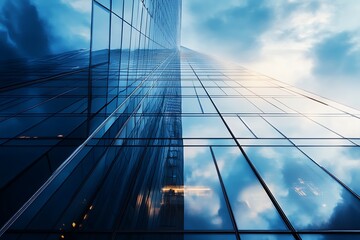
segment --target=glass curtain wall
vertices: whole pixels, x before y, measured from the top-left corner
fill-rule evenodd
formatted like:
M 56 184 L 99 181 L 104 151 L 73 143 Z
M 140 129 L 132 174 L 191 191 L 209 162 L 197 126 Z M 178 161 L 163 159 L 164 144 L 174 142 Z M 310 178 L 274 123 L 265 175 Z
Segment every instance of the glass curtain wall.
M 360 239 L 360 225 L 359 175 L 360 169 L 360 111 L 346 107 L 232 63 L 220 61 L 186 48 L 179 48 L 181 1 L 157 0 L 132 1 L 95 0 L 86 2 L 91 5 L 88 12 L 90 24 L 88 50 L 77 50 L 45 56 L 42 60 L 55 68 L 58 64 L 78 64 L 74 54 L 87 53 L 87 68 L 73 68 L 71 72 L 35 80 L 14 88 L 6 88 L 1 96 L 3 101 L 1 151 L 3 161 L 1 167 L 1 239 L 148 239 L 281 240 L 285 239 L 308 240 Z M 19 65 L 19 73 L 27 56 L 3 62 Z M 33 5 L 41 17 L 41 6 Z M 22 70 L 26 76 L 35 73 Z M 50 64 L 55 55 L 58 62 Z M 12 75 L 5 71 L 1 75 Z
M 151 93 L 161 95 L 162 92 L 154 93 L 153 87 L 160 84 L 157 79 L 165 76 L 179 82 L 178 52 L 180 41 L 180 1 L 105 0 L 61 1 L 63 0 L 45 1 L 24 0 L 19 2 L 7 0 L 0 4 L 2 26 L 0 38 L 1 47 L 7 54 L 0 56 L 0 115 L 0 225 L 3 226 L 45 184 L 69 163 L 74 154 L 82 149 L 90 150 L 85 157 L 93 159 L 94 164 L 106 155 L 115 137 L 125 138 L 127 136 L 141 134 L 146 137 L 153 133 L 150 129 L 161 123 L 143 119 L 144 129 L 136 129 L 140 121 L 132 115 L 150 111 L 163 111 L 168 103 L 159 100 L 156 104 L 142 99 Z M 128 150 L 126 155 L 141 154 L 134 147 L 134 153 Z M 162 74 L 166 67 L 171 65 L 173 70 Z

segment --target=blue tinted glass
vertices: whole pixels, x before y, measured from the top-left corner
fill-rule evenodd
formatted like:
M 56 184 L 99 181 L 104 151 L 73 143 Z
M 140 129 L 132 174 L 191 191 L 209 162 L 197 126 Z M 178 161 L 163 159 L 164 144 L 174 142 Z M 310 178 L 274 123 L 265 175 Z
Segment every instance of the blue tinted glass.
M 311 158 L 317 163 L 322 166 L 333 174 L 348 186 L 360 196 L 360 147 L 339 147 L 333 146 L 335 147 L 302 147 L 301 149 Z
M 187 230 L 193 229 L 194 230 L 205 229 L 209 230 L 222 229 L 232 229 L 232 226 L 227 208 L 213 160 L 209 148 L 205 147 L 186 147 L 184 150 L 184 228 Z
M 231 136 L 225 126 L 221 119 L 218 117 L 206 117 L 204 120 L 204 117 L 182 117 L 182 121 L 183 127 L 182 125 L 183 137 L 186 138 L 222 138 L 231 137 Z
M 335 233 L 331 234 L 301 234 L 301 238 L 304 240 L 342 240 L 351 240 L 360 239 L 360 234 L 355 234 L 357 233 L 351 234 L 338 234 Z
M 237 147 L 214 147 L 213 149 L 223 182 L 224 182 L 229 199 L 236 221 L 239 230 L 253 229 L 262 230 L 287 229 L 279 214 L 254 174 L 240 151 Z
M 295 148 L 287 147 L 247 147 L 245 150 L 276 199 L 295 228 L 300 229 L 360 229 L 360 222 L 355 220 L 360 218 L 360 205 L 358 200 L 309 159 Z
M 240 234 L 241 239 L 244 240 L 294 240 L 294 238 L 292 235 L 288 234 Z
M 110 9 L 110 1 L 112 0 L 95 0 L 107 8 Z
M 115 13 L 120 17 L 122 17 L 123 11 L 123 1 L 125 0 L 112 0 L 112 11 Z
M 106 10 L 101 6 L 97 4 L 94 4 L 93 17 L 93 28 L 92 33 L 93 37 L 92 42 L 92 65 L 108 61 L 108 55 L 109 53 L 108 48 L 109 48 L 110 14 L 108 10 Z
M 124 0 L 124 11 L 123 9 L 124 13 L 123 15 L 124 17 L 122 18 L 130 24 L 132 23 L 132 18 L 133 12 L 132 14 L 133 8 L 133 2 L 137 1 L 139 0 L 128 1 L 130 0 Z

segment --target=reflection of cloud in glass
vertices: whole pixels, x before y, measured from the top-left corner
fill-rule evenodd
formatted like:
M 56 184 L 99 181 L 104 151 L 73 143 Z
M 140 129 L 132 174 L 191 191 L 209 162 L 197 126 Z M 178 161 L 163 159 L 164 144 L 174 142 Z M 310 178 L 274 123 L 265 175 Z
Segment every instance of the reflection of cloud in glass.
M 24 56 L 27 57 L 36 57 L 48 54 L 50 53 L 50 38 L 45 21 L 40 18 L 38 10 L 29 0 L 17 1 L 13 1 L 7 0 L 0 10 L 0 20 L 1 24 L 0 37 L 0 49 L 8 55 L 1 54 L 0 58 L 11 58 Z
M 5 54 L 0 56 L 0 58 L 4 58 L 9 59 L 19 57 L 24 57 L 29 58 L 40 57 L 49 54 L 59 53 L 72 50 L 85 49 L 89 49 L 90 43 L 91 1 L 79 0 L 74 1 L 64 0 L 54 0 L 50 1 L 34 0 L 28 0 L 16 1 L 6 0 L 0 7 L 0 19 L 1 23 L 0 32 L 0 47 Z
M 324 167 L 338 178 L 358 194 L 360 195 L 360 184 L 359 186 L 360 178 L 360 148 L 356 147 L 303 147 L 302 150 L 310 157 L 316 162 L 320 165 Z
M 260 230 L 275 229 L 286 229 L 286 227 L 271 201 L 257 179 L 238 148 L 239 147 L 215 147 L 213 148 L 216 159 L 226 190 L 236 221 L 237 225 L 239 229 L 256 229 Z
M 246 204 L 247 208 L 251 209 L 251 211 L 248 215 L 249 219 L 245 219 L 248 221 L 249 220 L 255 220 L 261 216 L 258 215 L 260 215 L 273 207 L 272 203 L 268 200 L 270 199 L 264 198 L 268 201 L 264 201 L 264 199 L 263 188 L 259 185 L 250 185 L 239 193 L 237 200 Z M 238 214 L 242 214 L 240 210 Z
M 343 188 L 321 169 L 312 162 L 297 149 L 288 147 L 273 147 L 272 150 L 277 152 L 277 154 L 265 155 L 262 147 L 250 147 L 245 149 L 248 155 L 265 181 L 294 227 L 298 229 L 360 229 L 360 223 L 354 220 L 360 218 L 360 207 L 358 201 L 347 191 Z M 347 216 L 350 208 L 352 212 L 352 216 Z M 288 191 L 286 195 L 280 194 Z M 341 222 L 347 221 L 347 225 Z M 272 158 L 277 155 L 276 159 Z
M 185 229 L 232 229 L 232 226 L 226 205 L 213 160 L 209 148 L 205 147 L 186 147 L 184 150 L 184 183 L 185 187 L 184 198 L 184 224 Z M 196 192 L 186 191 L 186 186 L 196 187 L 200 186 L 211 189 L 205 193 L 199 194 Z

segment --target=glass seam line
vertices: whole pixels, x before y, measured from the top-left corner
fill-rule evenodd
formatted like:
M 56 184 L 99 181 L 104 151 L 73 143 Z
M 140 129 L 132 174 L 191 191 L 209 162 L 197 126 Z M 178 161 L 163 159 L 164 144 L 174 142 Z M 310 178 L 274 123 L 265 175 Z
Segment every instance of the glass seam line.
M 281 216 L 286 225 L 291 231 L 293 235 L 297 240 L 301 240 L 300 236 L 298 234 L 285 214 L 281 208 L 279 204 L 267 186 L 265 182 L 260 175 L 253 164 L 252 163 L 244 150 L 241 145 L 237 142 L 235 137 L 228 125 L 226 124 L 225 120 L 221 114 L 219 110 L 215 104 L 205 88 L 204 87 L 199 77 L 198 76 L 190 63 L 188 63 L 193 72 L 197 78 L 200 82 L 215 108 L 218 113 L 224 124 L 235 141 L 236 145 L 238 146 L 244 157 L 255 174 L 259 181 L 262 186 L 268 195 Z
M 0 232 L 0 238 L 10 227 L 26 210 L 37 198 L 50 184 L 62 171 L 76 156 L 94 136 L 103 128 L 106 124 L 116 113 L 120 109 L 125 105 L 125 102 L 133 96 L 137 89 L 138 89 L 143 85 L 150 75 L 163 65 L 163 64 L 174 56 L 174 54 L 167 57 L 164 61 L 155 68 L 152 71 L 149 75 L 144 78 L 144 79 L 129 96 L 125 99 L 123 103 L 118 107 L 100 124 L 82 144 L 63 162 L 37 191 L 31 196 L 27 202 L 25 202 L 21 208 L 1 227 Z
M 223 194 L 224 195 L 226 204 L 230 214 L 230 216 L 232 223 L 234 229 L 236 233 L 236 235 L 239 235 L 238 229 L 234 214 L 231 207 L 229 198 L 228 197 L 222 178 L 220 174 L 220 173 L 215 157 L 212 147 L 210 145 L 210 150 L 214 165 L 215 165 L 216 170 L 220 183 Z M 239 239 L 241 239 L 240 236 Z
M 360 200 L 360 196 L 344 183 L 334 175 L 331 173 L 326 169 L 319 164 L 309 156 L 302 150 L 299 147 L 299 146 L 294 143 L 293 140 L 292 140 L 286 136 L 273 125 L 268 120 L 261 116 L 261 118 L 265 121 L 271 126 L 280 134 L 293 145 L 290 147 L 294 147 L 300 151 L 300 152 L 317 166 L 321 169 L 337 182 L 339 184 L 347 190 L 355 197 Z M 309 145 L 313 147 L 315 146 Z M 329 146 L 332 147 L 334 146 Z M 339 146 L 338 144 L 337 146 Z M 319 147 L 318 145 L 317 147 Z M 356 147 L 355 145 L 354 147 Z M 305 146 L 306 148 L 306 145 Z

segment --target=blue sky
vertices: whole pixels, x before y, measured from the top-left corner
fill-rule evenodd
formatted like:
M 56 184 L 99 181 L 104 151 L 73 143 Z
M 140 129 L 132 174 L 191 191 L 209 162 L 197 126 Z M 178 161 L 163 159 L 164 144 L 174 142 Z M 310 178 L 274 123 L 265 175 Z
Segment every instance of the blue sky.
M 250 69 L 270 76 L 280 80 L 339 102 L 360 109 L 360 98 L 357 96 L 360 88 L 360 1 L 356 0 L 241 0 L 228 0 L 224 1 L 212 0 L 183 0 L 182 45 L 220 58 L 233 60 Z

